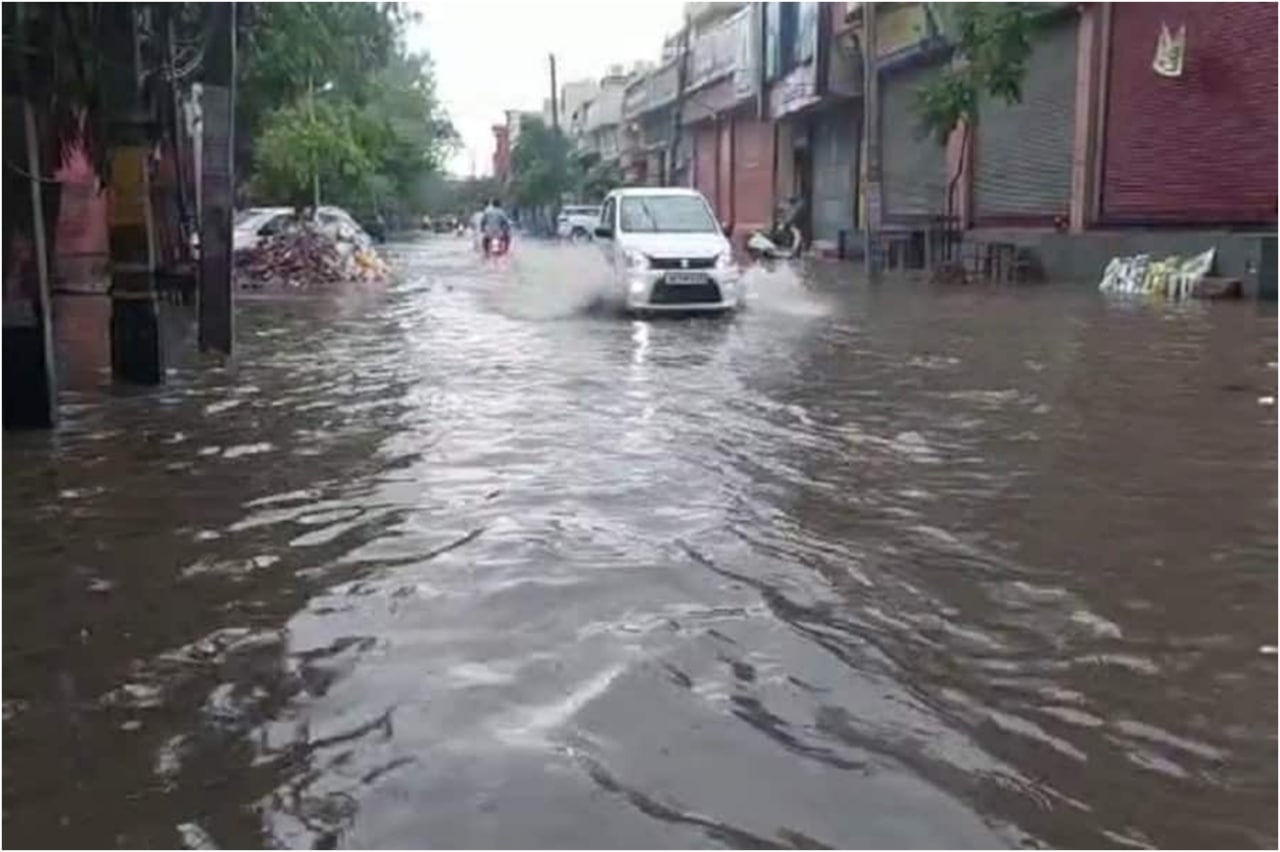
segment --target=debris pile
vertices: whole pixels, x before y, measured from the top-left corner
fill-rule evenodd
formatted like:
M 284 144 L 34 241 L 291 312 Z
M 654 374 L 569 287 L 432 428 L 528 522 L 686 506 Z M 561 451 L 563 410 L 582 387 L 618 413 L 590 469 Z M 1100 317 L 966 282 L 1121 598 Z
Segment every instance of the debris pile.
M 389 277 L 389 268 L 371 246 L 340 238 L 313 228 L 296 228 L 264 238 L 252 247 L 239 250 L 234 254 L 235 270 L 241 289 L 297 289 L 318 290 L 356 283 L 372 284 L 385 283 Z
M 1210 249 L 1191 258 L 1171 257 L 1154 262 L 1148 254 L 1114 258 L 1108 263 L 1099 289 L 1105 292 L 1153 295 L 1173 299 L 1181 299 L 1207 296 L 1203 285 L 1215 261 L 1215 249 Z

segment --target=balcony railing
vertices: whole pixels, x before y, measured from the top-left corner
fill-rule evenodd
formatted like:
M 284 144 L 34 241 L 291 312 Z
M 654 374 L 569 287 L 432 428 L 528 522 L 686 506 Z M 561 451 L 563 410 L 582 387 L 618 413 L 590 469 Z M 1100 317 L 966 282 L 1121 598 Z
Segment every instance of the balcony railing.
M 696 90 L 729 75 L 734 75 L 735 92 L 744 97 L 755 90 L 757 52 L 753 35 L 753 9 L 748 6 L 740 9 L 722 22 L 694 38 L 689 49 L 686 90 Z M 628 120 L 671 103 L 677 94 L 680 58 L 678 56 L 628 86 L 623 103 L 623 115 Z
M 673 61 L 643 76 L 628 87 L 623 99 L 623 114 L 625 118 L 631 119 L 644 113 L 661 107 L 673 101 L 676 97 L 678 81 L 678 61 Z

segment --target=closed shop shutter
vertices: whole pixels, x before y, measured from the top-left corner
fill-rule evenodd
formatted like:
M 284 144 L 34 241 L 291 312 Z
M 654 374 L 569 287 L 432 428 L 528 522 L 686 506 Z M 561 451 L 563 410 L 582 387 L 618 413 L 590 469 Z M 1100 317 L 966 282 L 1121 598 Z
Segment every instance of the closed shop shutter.
M 1152 4 L 1114 4 L 1113 11 L 1102 178 L 1102 219 L 1115 224 L 1171 223 L 1204 224 L 1274 223 L 1277 215 L 1277 5 L 1264 3 Z M 1151 69 L 1162 24 L 1174 31 L 1185 25 L 1186 47 L 1181 77 L 1163 78 Z
M 733 207 L 733 187 L 732 183 L 734 138 L 732 120 L 726 117 L 717 121 L 719 136 L 719 150 L 717 192 L 714 204 L 719 219 L 723 222 L 728 222 L 732 215 Z
M 747 232 L 767 226 L 771 222 L 773 145 L 773 128 L 770 123 L 744 117 L 734 118 L 733 210 L 732 221 L 737 231 Z
M 977 127 L 970 144 L 975 146 L 973 197 L 975 220 L 980 225 L 1017 224 L 1052 224 L 1055 218 L 1069 214 L 1077 54 L 1078 19 L 1073 15 L 1039 34 L 1033 41 L 1033 52 L 1028 62 L 1021 102 L 1010 105 L 999 99 L 985 98 L 980 102 Z
M 921 129 L 921 122 L 915 111 L 916 91 L 938 73 L 936 65 L 894 72 L 883 80 L 881 111 L 883 188 L 883 207 L 885 220 L 891 223 L 894 217 L 925 214 L 940 214 L 944 212 L 947 181 L 945 147 Z
M 693 130 L 694 136 L 694 186 L 714 207 L 716 203 L 717 167 L 717 153 L 719 142 L 716 126 L 713 122 L 698 124 Z
M 854 179 L 854 164 L 859 141 L 859 128 L 853 108 L 848 105 L 838 105 L 817 115 L 813 123 L 813 137 L 812 160 L 814 176 L 812 187 L 812 223 L 814 240 L 838 245 L 840 231 L 852 232 L 854 225 L 855 186 Z

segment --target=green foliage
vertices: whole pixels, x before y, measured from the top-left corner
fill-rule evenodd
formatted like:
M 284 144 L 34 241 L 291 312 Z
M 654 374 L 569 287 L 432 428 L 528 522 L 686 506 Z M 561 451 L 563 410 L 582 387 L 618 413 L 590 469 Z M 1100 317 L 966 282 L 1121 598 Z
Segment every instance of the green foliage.
M 238 61 L 237 126 L 252 139 L 268 114 L 306 94 L 310 87 L 330 83 L 344 92 L 355 93 L 369 76 L 386 65 L 396 51 L 402 18 L 395 4 L 313 2 L 309 3 L 257 3 L 241 5 L 242 24 Z
M 240 78 L 237 131 L 252 137 L 253 191 L 257 201 L 295 203 L 302 176 L 309 188 L 312 168 L 320 173 L 323 203 L 333 203 L 355 210 L 406 213 L 421 208 L 421 186 L 439 167 L 458 137 L 438 103 L 432 66 L 427 58 L 403 51 L 403 29 L 407 19 L 396 4 L 298 3 L 255 3 Z M 315 121 L 310 109 L 314 87 Z
M 955 3 L 935 6 L 944 17 L 943 27 L 956 49 L 956 62 L 932 82 L 918 91 L 916 109 L 925 128 L 942 144 L 961 122 L 971 124 L 976 117 L 979 100 L 984 94 L 1011 103 L 1020 102 L 1027 61 L 1031 52 L 1032 11 L 1025 3 Z
M 307 96 L 269 115 L 257 144 L 257 171 L 254 177 L 253 189 L 256 196 L 299 206 L 307 204 L 311 196 L 313 175 L 318 175 L 324 186 L 365 186 L 374 176 L 374 164 L 359 143 L 353 130 L 352 116 L 349 107 L 325 102 L 310 104 Z
M 585 164 L 577 184 L 577 194 L 580 200 L 586 202 L 599 202 L 611 191 L 624 183 L 625 177 L 619 163 L 612 161 L 601 161 L 598 157 L 594 157 Z
M 468 216 L 483 207 L 489 199 L 502 196 L 502 188 L 496 178 L 488 177 L 459 179 L 434 176 L 419 186 L 421 205 L 424 211 L 434 216 L 445 215 Z
M 571 166 L 569 142 L 561 132 L 546 125 L 540 118 L 525 115 L 521 122 L 519 134 L 512 153 L 512 193 L 517 205 L 528 207 L 554 205 L 573 187 L 573 171 Z

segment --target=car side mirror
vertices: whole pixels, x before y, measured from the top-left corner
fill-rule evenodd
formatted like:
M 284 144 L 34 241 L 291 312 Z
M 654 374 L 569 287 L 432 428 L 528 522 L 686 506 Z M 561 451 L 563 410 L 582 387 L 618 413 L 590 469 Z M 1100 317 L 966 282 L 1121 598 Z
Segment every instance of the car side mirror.
M 734 227 L 732 223 L 721 223 L 721 227 L 723 234 L 727 237 L 732 237 L 733 233 Z
M 594 233 L 597 238 L 606 239 L 612 239 L 614 234 L 613 228 L 606 226 L 598 226 L 594 229 Z

